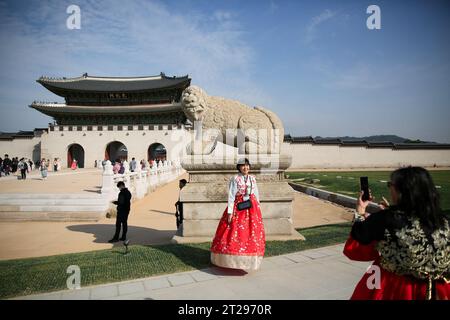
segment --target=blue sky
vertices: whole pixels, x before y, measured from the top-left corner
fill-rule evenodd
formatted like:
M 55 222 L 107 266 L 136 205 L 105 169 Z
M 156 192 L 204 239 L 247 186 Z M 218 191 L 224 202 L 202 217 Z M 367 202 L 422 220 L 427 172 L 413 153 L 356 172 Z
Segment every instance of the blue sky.
M 52 119 L 28 107 L 33 100 L 63 101 L 35 82 L 41 75 L 75 77 L 87 71 L 90 75 L 109 76 L 137 76 L 154 75 L 164 72 L 168 75 L 190 75 L 193 84 L 203 87 L 209 94 L 238 99 L 252 106 L 264 106 L 276 112 L 283 121 L 287 132 L 297 136 L 363 136 L 379 134 L 395 134 L 409 138 L 450 143 L 450 1 L 307 1 L 270 0 L 250 1 L 216 0 L 126 1 L 0 1 L 0 131 L 14 131 L 45 127 Z M 70 30 L 66 28 L 67 6 L 77 4 L 81 10 L 81 30 Z M 377 4 L 381 10 L 381 30 L 370 30 L 366 28 L 367 6 Z

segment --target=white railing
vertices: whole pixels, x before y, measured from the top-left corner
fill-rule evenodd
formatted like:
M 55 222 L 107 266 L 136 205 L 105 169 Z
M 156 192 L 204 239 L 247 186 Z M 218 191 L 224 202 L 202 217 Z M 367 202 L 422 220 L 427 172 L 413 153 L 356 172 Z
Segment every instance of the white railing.
M 101 194 L 108 199 L 116 199 L 119 191 L 116 185 L 119 181 L 123 181 L 135 199 L 140 199 L 157 188 L 178 178 L 184 172 L 179 161 L 175 163 L 169 161 L 159 162 L 151 167 L 146 162 L 146 166 L 143 171 L 139 163 L 135 172 L 130 172 L 128 162 L 124 161 L 123 165 L 125 169 L 124 174 L 114 174 L 111 162 L 107 160 L 103 169 Z

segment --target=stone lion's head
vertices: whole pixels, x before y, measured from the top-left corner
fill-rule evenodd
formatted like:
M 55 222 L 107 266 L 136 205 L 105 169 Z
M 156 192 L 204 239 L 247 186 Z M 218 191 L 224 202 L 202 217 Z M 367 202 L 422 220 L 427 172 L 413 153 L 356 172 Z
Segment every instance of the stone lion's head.
M 196 121 L 202 120 L 203 113 L 207 107 L 206 97 L 207 96 L 204 90 L 199 87 L 195 86 L 190 86 L 184 90 L 182 94 L 181 102 L 183 110 L 188 118 L 189 119 Z

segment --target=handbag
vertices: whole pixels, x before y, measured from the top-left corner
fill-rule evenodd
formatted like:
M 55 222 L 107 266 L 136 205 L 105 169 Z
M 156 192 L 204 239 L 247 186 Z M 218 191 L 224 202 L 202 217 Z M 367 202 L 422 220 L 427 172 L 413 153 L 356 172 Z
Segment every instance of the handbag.
M 251 208 L 252 206 L 250 199 L 249 200 L 243 201 L 237 204 L 237 209 L 240 210 L 245 210 Z M 250 177 L 250 193 L 251 195 L 252 186 L 252 182 Z
M 246 201 L 241 202 L 237 204 L 237 209 L 240 210 L 245 210 L 251 208 L 252 204 L 251 206 L 251 202 L 250 200 L 246 200 Z

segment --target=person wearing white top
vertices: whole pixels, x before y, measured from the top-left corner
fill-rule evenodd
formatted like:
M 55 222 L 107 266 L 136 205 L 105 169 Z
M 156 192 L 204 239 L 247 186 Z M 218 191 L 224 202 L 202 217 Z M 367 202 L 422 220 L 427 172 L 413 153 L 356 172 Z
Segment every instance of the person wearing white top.
M 250 166 L 248 159 L 239 159 L 237 166 L 239 173 L 231 178 L 228 187 L 228 194 L 227 207 L 224 211 L 211 246 L 211 262 L 215 265 L 222 267 L 249 270 L 257 270 L 261 264 L 265 249 L 265 234 L 260 205 L 260 197 L 255 177 L 249 174 Z

